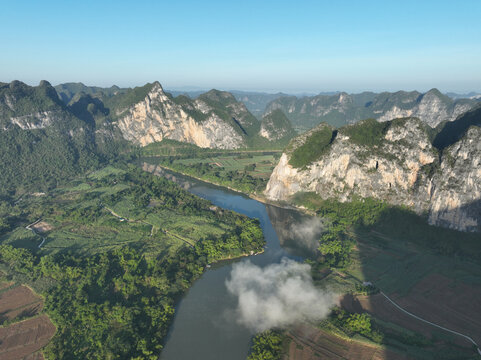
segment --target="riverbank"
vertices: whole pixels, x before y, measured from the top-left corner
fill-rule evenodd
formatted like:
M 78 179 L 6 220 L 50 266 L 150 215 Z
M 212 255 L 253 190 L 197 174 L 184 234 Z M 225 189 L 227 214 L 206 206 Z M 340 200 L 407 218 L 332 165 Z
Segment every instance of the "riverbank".
M 264 204 L 270 205 L 290 210 L 296 210 L 301 212 L 306 215 L 315 216 L 316 214 L 315 212 L 302 206 L 297 206 L 293 204 L 282 203 L 274 201 L 268 199 L 263 195 L 255 193 L 248 193 L 232 187 L 217 183 L 208 179 L 186 173 L 169 167 L 162 164 L 156 164 L 154 165 L 173 173 L 181 175 L 185 177 L 190 178 L 223 188 L 227 189 L 234 192 L 244 195 L 252 199 L 260 202 Z M 148 166 L 152 166 L 155 164 L 149 164 L 146 162 L 143 163 Z M 150 172 L 152 171 L 147 170 L 143 165 L 143 170 Z

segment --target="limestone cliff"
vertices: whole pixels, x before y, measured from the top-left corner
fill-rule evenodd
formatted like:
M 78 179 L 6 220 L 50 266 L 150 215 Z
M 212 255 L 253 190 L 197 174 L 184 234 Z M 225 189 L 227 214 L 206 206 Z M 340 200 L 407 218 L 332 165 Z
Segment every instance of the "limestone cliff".
M 165 93 L 157 81 L 143 99 L 126 108 L 118 108 L 114 114 L 117 118 L 116 123 L 125 139 L 144 146 L 150 143 L 167 138 L 179 141 L 191 143 L 201 147 L 232 149 L 244 145 L 244 136 L 237 131 L 233 125 L 224 119 L 210 107 L 202 101 L 194 101 L 187 103 L 179 103 Z M 195 117 L 196 112 L 203 115 Z
M 462 139 L 443 151 L 441 157 L 438 150 L 432 146 L 427 126 L 417 118 L 407 118 L 381 123 L 373 121 L 365 121 L 335 130 L 327 124 L 322 124 L 308 132 L 294 139 L 286 150 L 272 174 L 265 191 L 266 196 L 272 200 L 288 200 L 298 192 L 315 192 L 325 199 L 334 198 L 344 202 L 356 197 L 373 197 L 392 204 L 409 206 L 419 214 L 429 214 L 429 223 L 466 231 L 480 230 L 481 220 L 480 204 L 481 198 L 481 171 L 479 167 L 481 156 L 480 129 L 473 126 Z M 314 144 L 312 139 L 321 138 L 320 134 L 327 132 L 333 135 L 323 142 L 319 140 Z M 302 156 L 310 156 L 309 161 L 302 163 Z M 305 148 L 311 143 L 316 145 L 311 148 Z
M 481 127 L 471 127 L 462 139 L 444 150 L 439 172 L 434 175 L 433 182 L 435 186 L 431 201 L 429 216 L 429 223 L 466 231 L 481 231 Z

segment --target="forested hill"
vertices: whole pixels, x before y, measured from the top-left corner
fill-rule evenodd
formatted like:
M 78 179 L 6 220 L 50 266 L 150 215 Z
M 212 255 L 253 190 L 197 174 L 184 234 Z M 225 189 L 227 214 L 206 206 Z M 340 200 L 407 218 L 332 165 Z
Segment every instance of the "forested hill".
M 54 186 L 63 178 L 84 171 L 97 165 L 107 157 L 106 151 L 110 135 L 106 132 L 97 134 L 95 125 L 76 117 L 63 102 L 59 99 L 55 90 L 48 82 L 42 81 L 38 87 L 32 87 L 17 81 L 7 84 L 3 84 L 0 88 L 0 161 L 2 165 L 0 169 L 0 192 L 4 193 L 27 188 L 42 190 Z
M 481 154 L 481 144 L 479 140 L 481 135 L 481 109 L 476 109 L 435 130 L 417 118 L 406 118 L 383 122 L 370 119 L 336 129 L 325 123 L 293 139 L 281 157 L 266 187 L 266 196 L 272 200 L 290 201 L 298 194 L 304 192 L 316 193 L 323 199 L 335 199 L 345 202 L 353 201 L 357 198 L 374 198 L 393 205 L 406 206 L 421 215 L 427 215 L 430 224 L 465 231 L 481 231 L 481 173 L 479 169 Z

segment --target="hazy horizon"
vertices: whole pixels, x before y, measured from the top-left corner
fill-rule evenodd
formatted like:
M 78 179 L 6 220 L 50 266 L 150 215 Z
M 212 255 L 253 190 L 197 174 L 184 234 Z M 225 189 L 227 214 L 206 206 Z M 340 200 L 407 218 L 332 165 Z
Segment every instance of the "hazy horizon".
M 89 85 L 131 87 L 158 80 L 168 89 L 191 88 L 297 93 L 384 91 L 411 90 L 426 91 L 434 87 L 443 92 L 469 93 L 481 91 L 481 25 L 478 20 L 481 9 L 481 2 L 466 0 L 454 4 L 450 1 L 422 1 L 387 2 L 378 0 L 362 3 L 351 0 L 336 2 L 306 0 L 296 3 L 283 0 L 277 1 L 231 3 L 217 0 L 172 2 L 157 2 L 142 0 L 134 4 L 128 1 L 96 2 L 89 0 L 79 3 L 52 0 L 46 1 L 3 2 L 0 26 L 2 37 L 2 56 L 0 60 L 0 79 L 7 81 L 18 79 L 27 83 L 37 83 L 43 78 L 54 84 L 80 81 Z
M 283 93 L 287 95 L 297 95 L 308 96 L 331 93 L 336 93 L 345 92 L 351 94 L 357 94 L 365 92 L 374 92 L 374 93 L 403 91 L 407 92 L 416 91 L 424 93 L 436 87 L 431 87 L 424 89 L 377 89 L 367 89 L 355 91 L 351 91 L 343 89 L 331 90 L 321 90 L 317 91 L 313 90 L 304 90 L 295 91 L 268 89 L 231 88 L 209 87 L 197 87 L 193 86 L 171 87 L 165 85 L 159 80 L 154 80 L 144 83 L 131 86 L 122 86 L 117 83 L 104 85 L 86 83 L 82 81 L 70 81 L 57 83 L 53 83 L 47 79 L 43 79 L 37 82 L 30 82 L 19 79 L 14 79 L 7 81 L 0 80 L 0 82 L 8 83 L 17 80 L 31 86 L 37 86 L 43 80 L 48 81 L 52 86 L 56 86 L 68 83 L 81 83 L 86 86 L 91 87 L 109 88 L 113 86 L 117 86 L 120 88 L 129 88 L 140 87 L 153 82 L 158 81 L 162 86 L 165 91 L 190 92 L 206 92 L 213 89 L 230 92 L 230 91 L 234 91 L 250 93 L 261 93 L 272 94 Z M 471 93 L 481 94 L 481 91 L 469 90 L 461 92 L 436 88 L 444 94 L 451 93 L 459 95 L 468 95 Z

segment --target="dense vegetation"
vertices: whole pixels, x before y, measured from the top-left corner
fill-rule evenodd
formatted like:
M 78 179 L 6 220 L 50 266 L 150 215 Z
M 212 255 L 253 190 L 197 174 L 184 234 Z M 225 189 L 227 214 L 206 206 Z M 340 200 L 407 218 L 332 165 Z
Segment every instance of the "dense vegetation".
M 36 191 L 42 191 L 54 187 L 65 178 L 80 173 L 97 166 L 102 159 L 95 151 L 91 134 L 84 132 L 71 139 L 62 127 L 36 130 L 22 130 L 17 126 L 13 126 L 9 130 L 0 132 L 0 161 L 2 165 L 0 169 L 0 193 L 22 193 L 24 188 Z
M 373 341 L 377 343 L 382 343 L 383 337 L 380 331 L 375 329 L 371 317 L 366 313 L 349 313 L 344 310 L 340 308 L 335 308 L 332 312 L 329 319 L 332 324 L 341 329 L 351 337 L 356 334 L 360 334 Z
M 44 111 L 55 111 L 63 108 L 64 104 L 60 101 L 54 88 L 47 81 L 42 81 L 38 87 L 31 87 L 19 81 L 14 81 L 9 84 L 0 84 L 0 124 L 2 124 L 3 120 L 13 116 L 23 116 Z
M 187 165 L 177 162 L 173 159 L 166 158 L 168 159 L 159 159 L 158 163 L 175 171 L 211 182 L 219 185 L 228 187 L 246 193 L 250 193 L 261 192 L 265 187 L 268 179 L 251 176 L 248 171 L 251 168 L 246 168 L 240 171 L 224 171 L 224 168 L 204 162 Z M 254 166 L 251 170 L 255 170 L 255 164 Z
M 46 82 L 42 82 L 38 87 L 31 87 L 18 81 L 0 87 L 0 125 L 3 129 L 0 133 L 0 160 L 2 164 L 0 171 L 0 194 L 16 193 L 21 194 L 26 191 L 38 192 L 53 188 L 67 178 L 94 168 L 118 155 L 120 151 L 126 148 L 125 142 L 117 139 L 110 123 L 96 122 L 94 116 L 106 116 L 106 109 L 102 108 L 96 99 L 81 96 L 69 108 L 60 100 L 54 88 Z M 11 118 L 18 119 L 12 123 Z
M 283 348 L 284 336 L 280 332 L 273 330 L 268 330 L 263 332 L 256 335 L 253 339 L 253 343 L 251 348 L 251 352 L 247 359 L 250 360 L 280 360 L 283 354 Z
M 336 200 L 322 200 L 316 193 L 298 193 L 294 200 L 298 204 L 313 210 L 320 216 L 329 219 L 331 224 L 326 232 L 321 236 L 319 249 L 322 256 L 322 263 L 334 267 L 344 267 L 349 264 L 350 253 L 357 234 L 365 234 L 366 232 L 377 231 L 396 242 L 405 242 L 407 238 L 413 243 L 432 250 L 441 255 L 461 257 L 475 261 L 481 262 L 481 244 L 477 233 L 462 233 L 457 231 L 429 225 L 424 217 L 419 216 L 407 208 L 388 205 L 382 201 L 370 198 L 361 198 L 355 199 L 351 202 L 340 202 Z
M 192 195 L 168 180 L 148 174 L 135 167 L 109 168 L 90 174 L 84 183 L 77 183 L 55 190 L 49 195 L 12 205 L 11 200 L 3 199 L 0 211 L 10 211 L 14 217 L 1 223 L 0 267 L 16 281 L 29 283 L 46 297 L 45 310 L 57 327 L 58 331 L 45 351 L 46 358 L 57 359 L 85 358 L 94 359 L 131 358 L 157 359 L 173 315 L 175 302 L 211 262 L 248 253 L 261 251 L 264 241 L 258 222 L 232 212 L 214 208 L 211 203 Z M 44 235 L 47 240 L 41 249 L 36 245 L 35 236 L 22 227 L 39 215 L 54 228 Z M 122 218 L 115 218 L 113 209 L 119 213 Z M 114 240 L 109 240 L 109 232 L 114 232 Z M 129 238 L 123 239 L 123 232 L 127 232 Z M 26 239 L 19 238 L 25 232 Z
M 385 132 L 388 127 L 390 123 L 388 122 L 379 122 L 374 119 L 368 119 L 359 122 L 353 125 L 350 125 L 342 128 L 341 132 L 349 137 L 351 142 L 361 146 L 366 146 L 371 147 L 377 145 L 381 145 L 382 141 L 384 138 Z
M 334 139 L 337 133 L 334 129 L 327 125 L 322 125 L 320 129 L 312 132 L 302 145 L 299 146 L 292 150 L 289 162 L 290 165 L 296 168 L 302 168 L 319 159 L 322 155 L 328 151 L 330 145 Z

